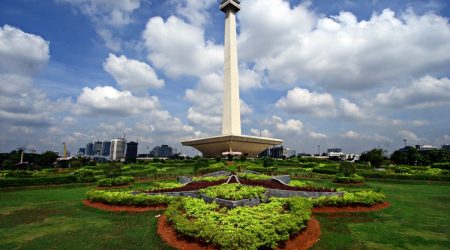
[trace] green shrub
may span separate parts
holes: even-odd
[[[236,183],[232,184],[224,184],[216,186],[212,186],[204,189],[199,190],[200,193],[212,198],[220,198],[228,200],[240,200],[244,199],[257,198],[261,199],[264,198],[264,193],[267,191],[262,187],[246,186]]]
[[[308,186],[308,183],[306,182],[301,181],[297,180],[291,180],[291,183],[290,181],[289,186],[298,187],[303,187]]]
[[[127,185],[134,181],[134,179],[133,177],[123,176],[119,176],[121,177],[113,178],[107,178],[98,180],[97,184],[98,184],[99,187],[105,187],[118,186],[122,186]]]
[[[349,162],[344,162],[339,165],[339,172],[343,174],[346,177],[348,177],[356,173],[356,166]]]
[[[0,179],[0,187],[11,187],[30,186],[47,185],[60,184],[64,184],[84,182],[91,182],[91,180],[79,179],[76,176],[72,175],[60,175],[58,176],[45,177],[25,178],[10,178]]]
[[[271,176],[263,174],[244,173],[243,173],[239,173],[238,176],[240,178],[250,180],[268,180],[272,178]]]
[[[364,181],[364,177],[357,175],[358,174],[353,174],[349,176],[345,176],[341,174],[337,174],[334,179],[334,182],[341,183],[363,183]]]
[[[121,191],[113,192],[115,191],[97,190],[94,190],[87,192],[87,199],[92,202],[98,202],[106,204],[114,205],[133,206],[150,206],[165,205],[170,203],[174,198],[169,196],[163,195],[133,194],[129,192]]]
[[[433,163],[432,166],[434,168],[438,168],[448,170],[450,170],[450,162],[445,162],[441,163]]]
[[[316,207],[335,206],[339,207],[356,205],[371,206],[382,202],[386,199],[384,194],[372,191],[359,191],[354,193],[346,193],[342,196],[324,196],[317,198],[311,198],[315,208]]]
[[[217,204],[213,203],[209,204],[200,199],[190,198],[185,198],[171,203],[166,211],[168,221],[173,225],[177,232],[183,235],[203,240],[204,242],[213,244],[222,249],[273,249],[281,242],[288,240],[290,236],[294,235],[304,228],[311,215],[311,202],[303,198],[294,198],[288,199],[272,198],[269,203],[264,203],[254,207],[240,207],[232,209],[223,208],[219,209]]]
[[[73,173],[75,176],[79,178],[92,177],[95,175],[95,171],[91,169],[83,168],[82,168],[75,170]]]
[[[169,189],[181,187],[184,185],[179,183],[173,182],[154,182],[152,183],[154,187],[153,187],[149,190],[155,191],[153,190]]]
[[[205,181],[206,182],[214,182],[222,180],[225,180],[229,178],[229,176],[222,175],[220,176],[211,176],[199,177],[195,177],[194,176],[193,181],[201,182]]]
[[[33,177],[33,173],[32,171],[22,170],[11,170],[13,171],[8,171],[5,176],[5,177],[10,178],[31,178]]]

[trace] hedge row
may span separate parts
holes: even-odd
[[[60,184],[81,183],[89,183],[96,182],[96,178],[92,177],[86,178],[80,178],[76,176],[72,175],[62,175],[60,176],[43,177],[27,178],[10,178],[0,179],[0,187],[15,187],[30,186],[49,185]]]
[[[132,193],[128,191],[119,191],[113,192],[115,191],[97,190],[94,190],[87,192],[87,199],[93,202],[99,202],[112,205],[133,206],[152,206],[165,205],[170,203],[174,198],[169,196],[163,195],[132,194]]]
[[[443,181],[450,181],[450,175],[437,175],[417,174],[404,175],[398,174],[388,174],[380,172],[374,172],[372,173],[360,173],[363,177],[368,178],[375,178],[390,179],[411,180],[424,180]]]
[[[354,174],[350,176],[346,176],[338,174],[334,177],[334,182],[339,183],[363,183],[364,181],[364,177],[360,176],[356,174]]]
[[[361,191],[353,193],[346,193],[342,196],[324,196],[317,198],[311,199],[315,207],[319,207],[334,206],[339,207],[359,205],[367,206],[371,206],[380,203],[384,202],[385,198],[384,194],[372,191]]]
[[[113,178],[107,178],[98,180],[97,184],[98,184],[99,187],[105,187],[118,186],[122,186],[130,184],[132,182],[134,182],[134,178],[133,177],[123,176],[119,176],[121,177]]]

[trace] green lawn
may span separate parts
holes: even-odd
[[[156,211],[138,214],[104,212],[83,206],[80,201],[85,197],[85,192],[93,187],[83,186],[65,186],[62,187],[6,189],[0,190],[0,249],[172,249],[164,245],[156,234]],[[312,249],[450,249],[450,184],[427,182],[381,182],[377,181],[360,188],[377,188],[386,194],[393,207],[378,212],[353,214],[316,215],[320,222],[322,231],[321,239]],[[320,186],[335,186],[328,180],[314,182]]]

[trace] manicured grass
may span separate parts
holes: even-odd
[[[382,211],[368,213],[316,215],[321,225],[322,235],[320,241],[312,249],[450,249],[450,183],[411,181],[409,182],[368,182],[365,187],[355,187],[351,189],[365,188],[369,187],[380,190],[387,195],[387,199],[393,206]],[[327,182],[328,186],[334,186],[328,181],[321,181],[321,185]]]
[[[164,245],[156,233],[156,220],[155,215],[162,212],[149,212],[136,214],[124,213],[110,213],[86,207],[80,201],[86,197],[85,192],[93,187],[72,186],[71,187],[35,188],[26,188],[11,190],[0,190],[0,249],[126,249],[173,249]]]
[[[110,213],[83,206],[80,201],[85,198],[85,193],[93,186],[70,185],[57,187],[35,188],[0,189],[0,249],[168,249],[172,249],[164,244],[156,234],[156,216],[159,212],[133,213]],[[387,195],[387,200],[392,203],[391,207],[379,212],[352,214],[328,214],[316,215],[321,225],[322,235],[320,240],[312,249],[450,249],[450,183],[414,181],[368,181],[365,186],[336,185],[329,180],[312,181],[315,186],[334,187],[357,190],[370,188],[380,190]],[[142,187],[151,186],[151,183],[133,184]]]

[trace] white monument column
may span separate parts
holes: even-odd
[[[238,65],[236,29],[236,14],[240,9],[240,2],[236,0],[223,0],[220,8],[225,14],[225,21],[224,66],[224,89],[223,104],[222,127],[222,135],[241,135],[240,104],[239,86]]]

